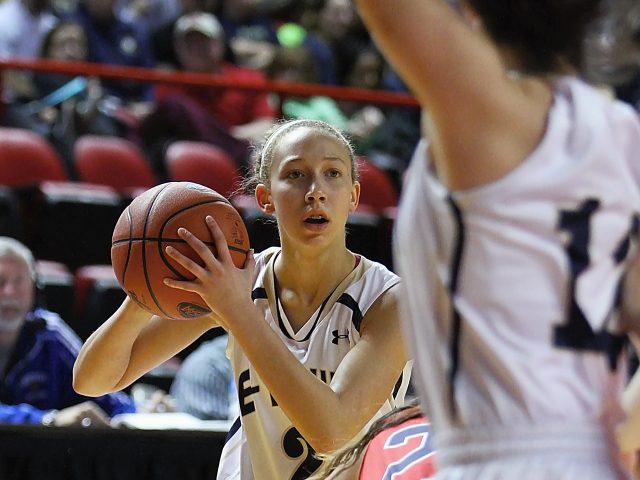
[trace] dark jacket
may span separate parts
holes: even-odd
[[[45,412],[54,409],[61,409],[81,403],[87,400],[92,400],[97,404],[110,416],[122,413],[130,413],[135,411],[135,404],[128,395],[118,392],[95,398],[84,397],[74,391],[72,385],[72,370],[81,345],[80,339],[57,314],[42,309],[38,309],[29,314],[19,335],[5,372],[4,378],[0,386],[0,423],[40,423]]]

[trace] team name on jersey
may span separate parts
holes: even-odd
[[[252,385],[250,369],[246,369],[239,374],[237,383],[238,387],[238,395],[241,414],[243,417],[255,411],[255,403],[249,398],[261,391],[260,390],[260,385]],[[321,369],[311,368],[309,370],[318,378],[326,384],[330,383],[335,373],[334,372]],[[275,399],[270,394],[271,404],[274,408],[278,405]]]

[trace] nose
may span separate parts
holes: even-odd
[[[307,193],[306,194],[305,199],[307,203],[319,202],[323,202],[326,200],[326,196],[318,182],[314,181],[310,185]]]

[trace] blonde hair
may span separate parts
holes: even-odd
[[[353,182],[358,179],[358,168],[357,161],[353,145],[343,132],[330,124],[323,121],[311,119],[298,119],[294,120],[287,120],[277,123],[268,131],[262,144],[255,148],[252,157],[252,164],[251,169],[243,185],[245,191],[249,191],[260,183],[270,187],[271,167],[273,163],[273,157],[274,151],[279,141],[288,133],[298,128],[305,128],[317,129],[335,138],[343,144],[348,151],[351,162],[351,173]]]
[[[330,454],[324,455],[317,454],[317,457],[323,461],[322,467],[306,480],[321,480],[325,479],[330,475],[342,472],[352,466],[360,457],[364,452],[372,439],[381,431],[422,415],[421,407],[416,399],[403,406],[393,410],[384,415],[371,424],[370,428],[361,436],[356,438],[340,449]]]

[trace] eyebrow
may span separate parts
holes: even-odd
[[[291,163],[304,161],[306,158],[299,156],[289,156],[291,157],[286,157],[281,161],[281,166]],[[322,158],[322,161],[337,162],[342,162],[345,166],[349,163],[346,160],[338,156],[327,156]]]

